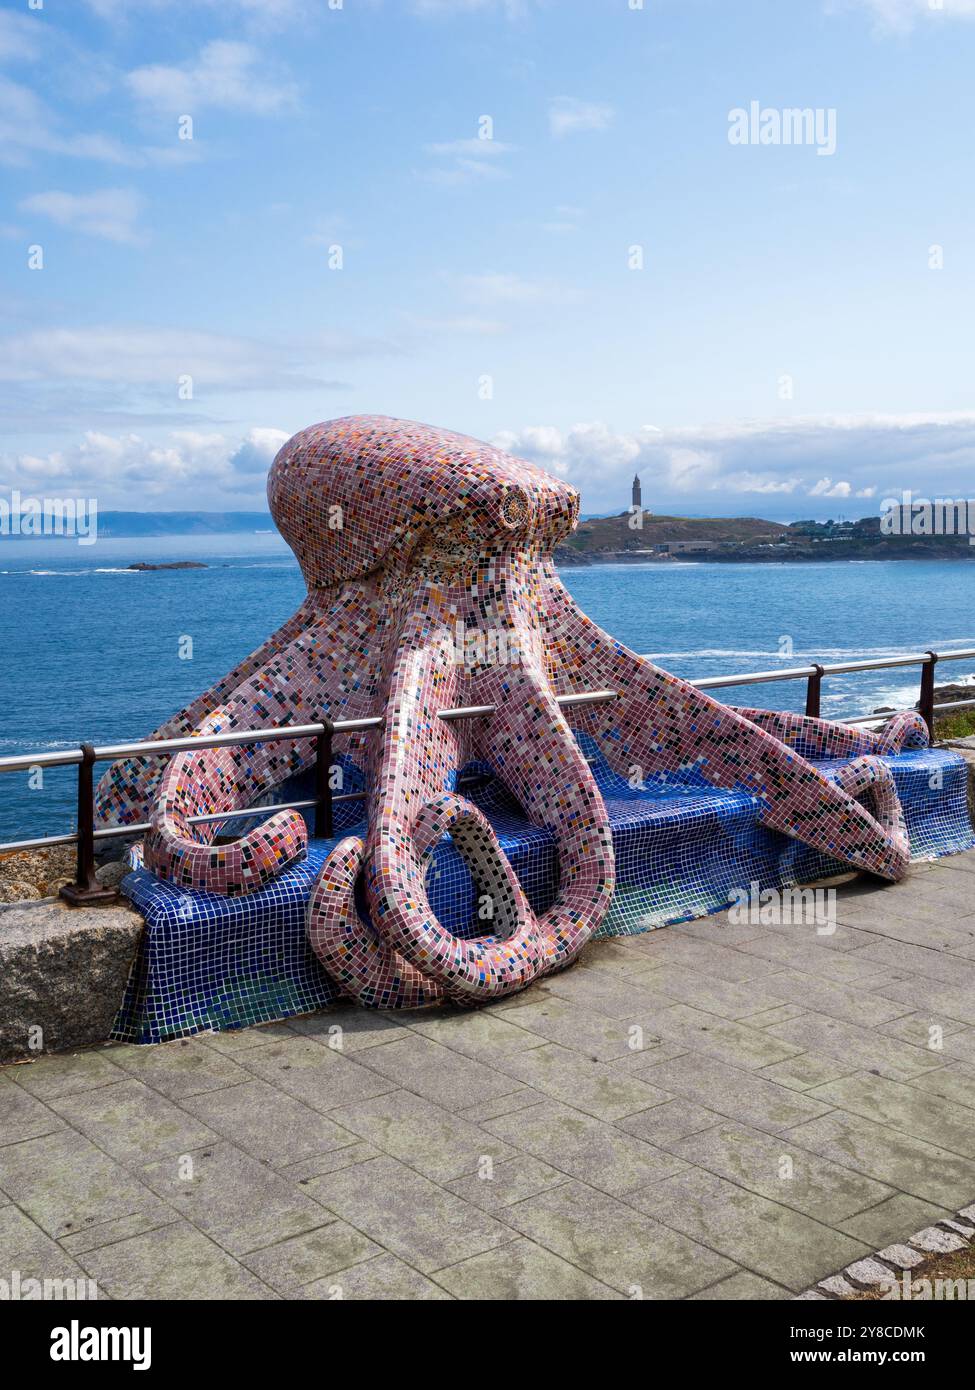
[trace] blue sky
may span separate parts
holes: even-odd
[[[970,341],[975,308],[973,121],[974,0],[674,0],[330,0],[43,0],[0,7],[0,415],[0,492],[96,496],[101,508],[261,507],[265,467],[287,434],[327,417],[368,411],[424,420],[501,442],[575,482],[590,513],[624,506],[637,468],[646,505],[657,511],[790,517],[870,514],[893,492],[972,496],[975,430]],[[808,108],[835,122],[835,153],[815,144],[730,143],[730,112]]]

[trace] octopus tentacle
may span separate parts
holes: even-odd
[[[839,769],[835,775],[837,783],[849,796],[860,801],[869,801],[875,818],[884,828],[902,855],[909,859],[910,851],[909,838],[903,812],[891,771],[877,756],[867,755],[858,758]]]
[[[917,711],[905,711],[893,715],[878,733],[856,726],[845,725],[795,713],[734,706],[736,712],[789,747],[801,749],[805,757],[846,758],[872,753],[896,754],[905,748],[930,746],[926,723]]]
[[[307,909],[307,933],[311,948],[343,992],[368,1008],[418,1008],[439,1002],[444,995],[440,985],[407,962],[385,943],[361,918],[355,900],[355,889],[363,865],[365,842],[360,836],[349,836],[339,842],[327,858],[313,888]]]
[[[901,840],[811,763],[751,721],[682,680],[664,672],[608,636],[576,606],[548,562],[545,611],[549,631],[550,659],[557,675],[578,682],[581,667],[586,680],[620,690],[624,697],[611,709],[595,705],[580,718],[580,724],[596,737],[609,763],[617,769],[638,765],[648,772],[692,768],[714,785],[744,788],[756,798],[758,821],[829,855],[896,882],[907,871],[910,856]]]
[[[320,613],[323,600],[321,594],[309,593],[294,614],[257,648],[228,673],[184,708],[147,736],[147,741],[186,737],[200,731],[204,722],[219,709],[229,695],[310,625]],[[158,791],[158,787],[171,755],[158,755],[150,757],[134,757],[113,763],[100,780],[95,793],[96,826],[136,824],[149,818]]]
[[[284,779],[310,765],[316,749],[313,738],[194,750],[175,755],[164,772],[145,845],[145,863],[160,876],[184,886],[230,895],[256,891],[306,852],[307,834],[303,818],[295,811],[282,811],[230,844],[213,845],[216,824],[190,825],[190,817],[247,808]],[[358,633],[371,605],[376,631],[395,624],[395,614],[379,595],[350,584],[326,615],[309,627],[244,682],[197,727],[200,734],[315,722],[326,712],[332,717],[358,717],[372,713],[379,672],[375,658],[363,650],[362,667],[350,676],[348,658],[351,633]]]

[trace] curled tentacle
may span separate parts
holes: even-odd
[[[869,801],[874,818],[885,829],[899,862],[900,876],[907,871],[910,860],[910,845],[902,808],[891,771],[878,756],[861,756],[841,768],[835,774],[836,783],[850,796],[860,801]]]
[[[906,711],[893,715],[878,733],[856,725],[845,725],[792,712],[736,707],[734,711],[788,747],[800,752],[806,758],[849,758],[869,754],[896,754],[906,747],[927,747],[929,743],[927,725],[916,711]]]
[[[546,949],[535,917],[486,817],[471,803],[458,796],[446,794],[422,807],[414,824],[413,852],[400,853],[371,863],[373,895],[382,900],[382,932],[416,968],[440,984],[449,995],[462,999],[499,996],[520,990],[539,975],[548,961]],[[481,904],[488,906],[492,935],[466,940],[459,938],[442,926],[431,910],[423,881],[428,855],[447,831],[472,874]],[[378,875],[392,875],[392,880],[378,889]]]
[[[344,992],[369,1008],[415,1008],[437,1003],[444,995],[438,983],[428,978],[382,941],[374,930],[362,921],[355,900],[356,885],[362,867],[365,844],[361,837],[349,836],[339,842],[327,858],[313,888],[306,916],[309,943],[316,956]]]
[[[880,754],[896,754],[907,748],[928,748],[931,741],[927,726],[921,715],[915,711],[904,711],[892,716],[884,725],[879,734],[875,751]]]

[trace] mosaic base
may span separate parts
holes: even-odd
[[[335,839],[310,841],[307,855],[258,892],[237,898],[175,886],[140,868],[128,876],[123,887],[147,922],[142,949],[112,1036],[126,1041],[153,1042],[203,1031],[233,1029],[323,1009],[340,993],[309,947],[305,926],[307,902],[322,864],[344,835],[359,828],[354,802],[344,806]],[[700,778],[661,778],[635,789],[609,767],[591,737],[579,732],[576,737],[590,764],[610,821],[617,869],[613,901],[596,936],[630,935],[725,909],[733,889],[790,887],[846,871],[848,866],[758,823],[755,798],[744,792],[711,788]],[[903,806],[914,860],[959,852],[975,845],[967,808],[967,765],[958,754],[943,749],[915,749],[885,758]],[[481,762],[463,769],[464,795],[485,814],[535,913],[547,912],[556,894],[558,855],[554,834],[527,821],[516,801]],[[469,868],[447,836],[433,849],[424,880],[430,906],[445,929],[465,941],[484,931],[477,917],[478,892]],[[308,779],[296,779],[278,789],[282,800],[309,795]],[[837,776],[843,760],[820,760],[818,766],[826,776]],[[359,913],[368,925],[368,911],[360,894]]]

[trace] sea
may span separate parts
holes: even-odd
[[[0,755],[140,739],[234,666],[297,608],[305,591],[293,554],[276,532],[248,534],[127,539],[101,538],[89,547],[72,540],[0,540]],[[690,678],[869,658],[924,650],[975,647],[975,564],[936,561],[722,564],[703,562],[599,565],[567,568],[561,577],[582,608],[609,633],[669,671]],[[46,770],[40,786],[25,773],[0,774],[0,842],[66,832],[75,826],[75,770]],[[825,717],[864,714],[880,706],[907,708],[918,698],[918,667],[826,678],[821,707]],[[805,682],[792,681],[719,691],[730,703],[802,710]],[[975,662],[945,664],[938,679],[975,684]],[[134,562],[164,563],[200,560],[207,568],[140,572],[126,568]]]

